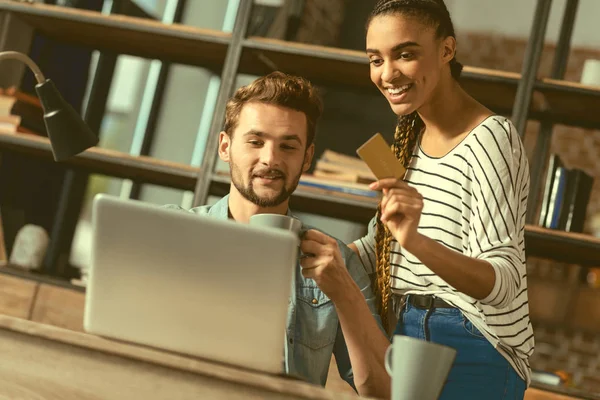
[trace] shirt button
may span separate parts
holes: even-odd
[[[313,298],[312,303],[313,304],[317,304],[318,302],[319,301],[315,298]]]

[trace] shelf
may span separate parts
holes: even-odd
[[[65,7],[0,0],[0,12],[10,12],[43,34],[64,42],[106,51],[211,68],[221,71],[231,38],[229,33],[176,24],[169,25],[145,19],[116,15],[110,15]],[[317,84],[359,89],[376,94],[376,90],[370,81],[368,59],[363,52],[251,36],[243,41],[239,72],[260,75],[278,69],[306,77]],[[62,163],[66,166],[115,177],[193,191],[197,178],[197,168],[187,165],[157,160],[150,157],[134,157],[127,154],[98,148],[94,148]],[[530,115],[534,118],[543,118],[554,122],[600,128],[600,89],[558,80],[542,79],[536,82]],[[528,226],[526,232],[528,255],[587,265],[600,264],[600,240],[587,236]],[[298,211],[324,215],[365,223],[375,214],[376,200],[355,196],[341,195],[316,189],[300,188],[292,196],[291,207]],[[499,113],[510,114],[516,97],[521,74],[465,66],[461,81],[462,87],[479,101]],[[8,150],[52,161],[51,149],[47,139],[33,135],[0,133],[0,151]],[[212,194],[223,195],[229,191],[229,178],[213,174],[210,190]]]
[[[547,109],[547,112],[554,116],[555,121],[566,125],[579,126],[589,128],[600,128],[600,92],[600,87],[595,87],[587,86],[574,82],[563,81],[550,79],[543,79],[535,85],[542,102],[541,109]]]
[[[538,226],[526,225],[526,243],[527,255],[537,257],[555,260],[561,262],[584,265],[600,265],[600,239],[590,235],[578,233],[567,232],[543,228]]]
[[[0,0],[0,12],[4,11],[12,13],[46,36],[67,43],[86,46],[99,50],[148,58],[166,60],[172,62],[206,67],[220,71],[224,62],[231,35],[224,32],[177,24],[168,25],[157,21],[119,15],[105,15],[98,12],[37,3],[33,4],[26,4],[12,1]]]
[[[305,77],[317,84],[358,88],[375,92],[375,88],[369,78],[368,58],[364,52],[257,37],[252,37],[245,40],[239,72],[251,74],[262,75],[276,69]],[[548,120],[557,123],[594,128],[600,128],[600,114],[596,112],[600,107],[600,88],[587,87],[573,82],[545,79],[535,82],[535,90],[530,111],[531,118]],[[461,85],[466,91],[483,104],[496,112],[508,115],[512,112],[521,75],[517,73],[465,66],[461,79]]]
[[[61,163],[66,166],[80,168],[89,172],[102,174],[110,176],[186,190],[194,190],[197,178],[197,168],[184,164],[164,161],[142,156],[138,157],[115,151],[95,147]],[[532,256],[583,265],[600,265],[600,239],[584,234],[566,232],[526,225],[526,243],[528,256]],[[294,211],[310,213],[362,223],[367,223],[375,214],[377,203],[376,199],[337,193],[315,188],[298,188],[292,196],[290,206]],[[27,134],[10,134],[0,132],[0,151],[7,150],[52,161],[50,142],[45,138]],[[228,176],[214,173],[211,181],[210,194],[217,196],[224,196],[229,192],[230,180]]]
[[[367,56],[364,52],[257,37],[251,37],[244,41],[244,48],[240,65],[240,70],[245,73],[260,75],[278,69],[286,72],[303,76],[318,84],[335,85],[365,89],[375,92],[375,88],[369,77],[369,65]],[[505,111],[511,109],[516,95],[520,74],[465,66],[461,80],[464,88],[481,102],[494,109]]]
[[[91,173],[103,174],[114,177],[186,190],[194,190],[197,177],[198,169],[188,165],[159,160],[150,157],[142,156],[137,157],[121,152],[94,147],[70,159],[59,163],[68,167],[76,167]],[[0,152],[7,150],[54,162],[51,147],[48,139],[36,135],[20,133],[16,134],[0,132]]]
[[[244,41],[244,48],[240,65],[240,70],[245,73],[258,74],[265,74],[276,68],[294,74],[303,76],[317,83],[333,85],[341,85],[372,90],[376,90],[369,77],[369,65],[367,56],[364,52],[257,37],[251,37]],[[482,102],[494,106],[511,109],[521,74],[465,66],[461,80],[464,87]]]
[[[548,229],[527,224],[525,233],[527,256],[531,256],[551,259],[562,262],[585,265],[600,265],[600,239],[584,234],[566,232]],[[315,188],[310,190],[299,188],[293,195],[289,207],[294,211],[310,213],[348,220],[360,223],[367,223],[375,214],[378,201],[357,196],[340,196],[333,192]],[[222,196],[228,193],[230,181],[228,176],[216,174],[212,180],[211,193]]]
[[[317,84],[357,87],[374,91],[375,89],[369,78],[369,71],[368,60],[365,53],[357,51],[264,38],[256,37],[250,37],[243,42],[243,50],[240,62],[240,72],[257,75],[262,75],[277,69],[288,73],[302,76]]]
[[[0,11],[7,11],[15,14],[40,32],[50,37],[69,43],[87,46],[97,49],[190,65],[202,66],[221,71],[231,37],[229,33],[178,24],[166,24],[145,19],[118,15],[105,15],[98,12],[41,4],[28,4],[4,0],[0,0]],[[257,37],[251,37],[243,41],[243,48],[239,72],[244,73],[262,75],[276,69],[306,77],[317,84],[367,90],[375,93],[375,89],[369,78],[368,60],[364,52]],[[600,107],[600,89],[558,80],[542,79],[536,82],[530,115],[535,119],[545,119],[556,123],[600,129],[600,114],[596,112]],[[461,82],[466,91],[483,104],[499,113],[510,114],[516,97],[520,74],[465,66]]]
[[[293,211],[310,213],[362,223],[367,223],[374,215],[378,204],[376,200],[359,196],[341,194],[316,188],[312,189],[304,188],[299,187],[294,193],[290,201],[290,207]],[[224,196],[229,192],[230,184],[230,177],[219,174],[213,174],[210,193],[217,196]]]

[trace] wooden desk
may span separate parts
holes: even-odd
[[[202,360],[194,359],[137,346],[117,342],[82,333],[12,317],[0,315],[0,398],[71,399],[86,400],[109,399],[247,399],[352,399],[358,397],[352,394],[331,392],[319,387],[281,377],[270,376],[238,369]]]
[[[149,349],[108,340],[82,333],[85,292],[20,277],[13,271],[14,276],[7,275],[7,269],[0,271],[0,299],[0,398],[70,399],[171,398],[183,399],[192,398],[251,398],[334,399],[340,398],[356,399],[354,392],[339,376],[333,358],[326,390],[285,378],[271,377]],[[525,400],[597,399],[597,396],[580,396],[555,393],[553,388],[530,388],[525,392]]]

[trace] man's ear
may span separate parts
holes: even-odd
[[[308,171],[311,165],[314,154],[314,143],[307,148],[307,149],[305,153],[302,171],[303,173]]]
[[[224,131],[221,131],[219,135],[219,140],[218,153],[221,160],[225,162],[229,162],[230,161],[230,157],[229,152],[230,151],[232,138]]]
[[[448,36],[443,40],[442,45],[442,59],[443,63],[447,63],[454,58],[456,51],[456,40],[453,36]]]

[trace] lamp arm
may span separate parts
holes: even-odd
[[[0,53],[0,61],[7,59],[15,59],[20,61],[26,64],[33,72],[38,83],[42,83],[46,81],[44,76],[40,69],[37,65],[31,58],[24,54],[19,52],[13,51],[5,51]]]

